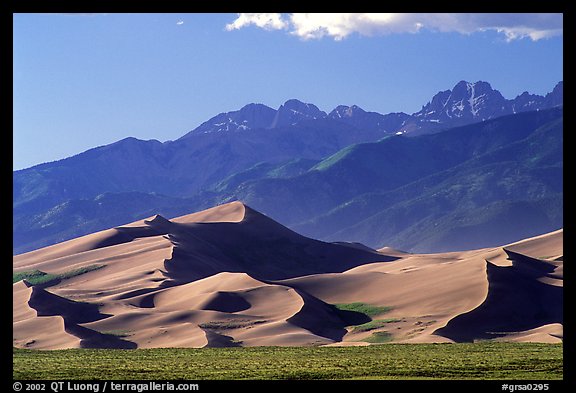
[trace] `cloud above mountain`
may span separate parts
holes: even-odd
[[[366,36],[377,36],[407,33],[417,33],[423,30],[427,30],[439,32],[454,32],[462,34],[468,34],[487,31],[495,31],[504,35],[508,41],[524,38],[529,38],[534,41],[563,34],[563,14],[529,13],[296,13],[290,14],[268,13],[240,13],[235,21],[226,25],[228,31],[236,30],[252,25],[267,30],[284,30],[304,40],[330,37],[336,40],[341,40],[354,33]]]

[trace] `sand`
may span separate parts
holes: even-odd
[[[97,265],[102,268],[42,286],[20,281],[13,285],[13,345],[20,348],[51,349],[85,347],[125,348],[249,346],[368,345],[377,337],[385,336],[388,342],[471,342],[479,340],[553,342],[562,342],[563,230],[502,246],[470,251],[434,254],[411,254],[389,248],[376,251],[353,244],[319,242],[299,235],[239,202],[234,202],[170,220],[155,216],[14,257],[13,272],[36,270],[57,274]],[[359,302],[384,307],[388,310],[370,318],[362,314],[340,312],[334,304]],[[372,325],[360,326],[372,318]]]

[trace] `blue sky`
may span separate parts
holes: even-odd
[[[339,104],[358,105],[364,109],[381,113],[418,111],[436,92],[452,88],[459,80],[488,81],[508,99],[526,91],[544,95],[563,77],[562,15],[524,14],[353,14],[311,15],[245,14],[15,14],[13,32],[14,170],[59,159],[130,136],[163,141],[176,139],[218,113],[238,109],[248,103],[257,102],[276,108],[292,97],[313,103],[327,113]]]

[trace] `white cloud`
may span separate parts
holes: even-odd
[[[290,22],[293,34],[305,39],[320,38],[326,36],[330,36],[338,41],[355,32],[365,36],[382,35],[395,33],[416,32],[421,28],[421,24],[416,20],[412,20],[404,14],[378,13],[380,14],[350,14],[292,14],[290,17]]]
[[[232,23],[226,25],[226,29],[229,31],[239,29],[249,25],[255,25],[258,27],[268,30],[275,30],[282,29],[287,27],[287,23],[283,20],[281,14],[275,13],[242,13],[238,14],[238,18]]]
[[[494,31],[504,34],[508,41],[527,37],[535,41],[541,39],[563,34],[563,14],[531,14],[525,13],[517,14],[495,13],[456,14],[442,13],[333,13],[325,14],[321,13],[269,14],[238,14],[237,20],[225,26],[227,30],[234,30],[253,25],[268,30],[287,30],[292,34],[303,39],[317,39],[327,36],[336,40],[340,40],[354,33],[366,36],[384,35],[406,33],[416,33],[422,30],[427,30],[441,32],[456,32],[462,34],[469,34],[485,31]]]

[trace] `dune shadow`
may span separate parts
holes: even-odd
[[[174,224],[167,238],[173,243],[172,257],[165,261],[164,269],[170,279],[183,283],[194,281],[225,271],[246,273],[259,280],[279,280],[314,274],[342,272],[367,263],[392,261],[399,258],[381,254],[368,248],[352,247],[348,245],[324,242],[308,238],[295,233],[265,217],[258,217],[257,222],[247,221],[236,223],[214,223]]]
[[[234,347],[240,347],[242,342],[235,341],[234,338],[214,331],[209,329],[202,329],[205,333],[208,342],[205,347],[217,348]]]
[[[333,306],[335,311],[340,318],[345,324],[347,326],[359,325],[367,323],[373,320],[366,314],[360,312],[347,310],[340,310]]]
[[[364,323],[372,320],[366,315],[358,312],[338,310],[335,306],[328,304],[317,298],[301,290],[293,289],[304,299],[304,304],[300,311],[287,320],[289,323],[305,329],[318,336],[324,337],[339,343],[347,333],[346,326]]]
[[[444,327],[436,330],[434,334],[446,337],[457,342],[471,342],[475,340],[490,339],[500,337],[510,333],[533,329],[548,324],[563,323],[563,288],[541,282],[538,278],[545,276],[554,270],[541,261],[515,253],[509,253],[509,257],[513,260],[513,266],[503,267],[497,266],[487,261],[488,294],[484,302],[475,309],[454,318]]]
[[[64,322],[64,328],[66,332],[77,337],[81,340],[80,345],[83,348],[104,348],[135,349],[138,344],[116,337],[118,336],[102,333],[79,325],[104,319],[111,315],[100,313],[98,306],[94,304],[82,302],[76,302],[51,293],[42,288],[37,287],[33,287],[28,303],[30,307],[34,309],[39,317],[48,316],[59,316],[63,318]]]
[[[251,307],[251,304],[247,301],[240,295],[236,293],[230,292],[219,291],[207,301],[202,308],[205,310],[210,310],[222,312],[227,313],[234,313],[247,310]]]

